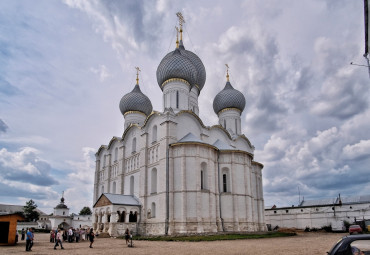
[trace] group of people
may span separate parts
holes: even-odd
[[[88,237],[90,230],[90,228],[86,229],[82,228],[81,229],[77,228],[78,229],[70,228],[67,230],[62,230],[62,237],[63,241],[68,241],[69,243],[73,242],[77,242],[86,240],[90,239]],[[55,242],[55,238],[57,233],[57,231],[50,231],[50,242]]]
[[[54,248],[55,249],[60,245],[62,250],[63,248],[63,242],[68,240],[69,243],[74,242],[74,241],[79,242],[80,238],[82,239],[80,240],[89,240],[90,242],[90,248],[93,248],[92,244],[93,244],[95,236],[95,235],[92,228],[88,228],[87,230],[83,229],[75,229],[71,228],[67,230],[58,229],[54,231],[52,230],[50,233],[50,242],[51,242],[55,243]]]

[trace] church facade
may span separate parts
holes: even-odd
[[[254,161],[254,147],[246,136],[242,134],[241,115],[245,107],[245,97],[241,92],[233,88],[227,75],[225,88],[218,93],[213,102],[213,108],[219,119],[219,123],[213,126],[205,126],[199,116],[198,98],[206,80],[206,70],[200,58],[192,52],[185,49],[182,39],[182,27],[180,22],[180,38],[176,43],[176,48],[164,57],[157,68],[157,82],[163,93],[163,111],[153,111],[150,99],[140,91],[138,73],[136,84],[131,92],[122,97],[119,107],[125,121],[122,137],[113,137],[107,145],[102,145],[96,153],[96,165],[94,187],[93,226],[96,231],[114,236],[123,235],[126,228],[141,235],[162,235],[230,232],[265,231],[262,179],[262,164]]]

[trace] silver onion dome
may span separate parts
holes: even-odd
[[[226,108],[234,108],[238,109],[242,112],[244,110],[246,102],[245,99],[244,95],[239,91],[233,88],[230,82],[228,80],[223,90],[218,93],[215,98],[213,102],[213,108],[215,113],[217,114],[222,110]]]
[[[145,115],[149,115],[152,111],[153,108],[150,100],[147,96],[142,93],[138,84],[136,84],[133,90],[129,93],[123,96],[120,101],[119,106],[120,110],[123,115],[127,112],[130,111],[138,111],[144,113]]]
[[[206,73],[205,68],[202,62],[198,56],[192,52],[185,49],[181,40],[180,46],[173,51],[169,53],[163,58],[158,67],[156,72],[158,84],[163,91],[162,85],[164,82],[172,78],[178,78],[186,80],[190,85],[192,87],[196,85],[201,90],[205,83],[206,77]]]

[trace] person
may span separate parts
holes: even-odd
[[[130,233],[129,229],[127,228],[125,232],[125,235],[126,245],[129,243]]]
[[[19,233],[18,235],[18,230],[16,230],[16,232],[15,243],[18,243]]]
[[[70,242],[70,244],[73,240],[72,241],[73,235],[73,229],[71,228],[69,228],[68,235],[68,242]]]
[[[55,233],[52,229],[50,232],[50,242],[53,243],[55,242]]]
[[[95,235],[93,231],[93,228],[91,228],[89,234],[90,246],[88,247],[93,248],[92,245],[93,244]]]
[[[33,231],[32,227],[31,229],[30,227],[26,235],[26,251],[32,251],[31,249],[33,245],[34,236]]]
[[[76,241],[78,244],[80,237],[80,231],[78,227],[76,231],[75,230],[75,235]]]
[[[63,234],[62,236],[62,232],[59,228],[58,230],[58,233],[57,233],[55,241],[54,250],[56,250],[56,248],[60,243],[61,249],[64,249],[62,244]]]
[[[24,229],[25,228],[22,228],[21,233],[21,240],[24,240],[25,238],[25,233],[26,233]]]

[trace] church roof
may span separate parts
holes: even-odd
[[[244,95],[239,91],[233,88],[230,82],[228,80],[223,90],[218,93],[215,98],[213,102],[213,104],[214,112],[217,114],[222,110],[226,108],[235,108],[241,111],[241,113],[244,109],[246,103]]]
[[[231,146],[218,139],[217,139],[215,143],[212,145],[218,148],[220,150],[234,150],[236,149]]]
[[[95,204],[99,201],[102,196],[105,196],[112,204],[119,205],[126,205],[139,206],[141,205],[140,202],[135,196],[131,195],[126,195],[107,193],[103,193],[99,198]]]
[[[179,140],[178,139],[178,143],[186,142],[190,142],[205,143],[202,140],[198,139],[195,135],[190,132],[189,133]]]

